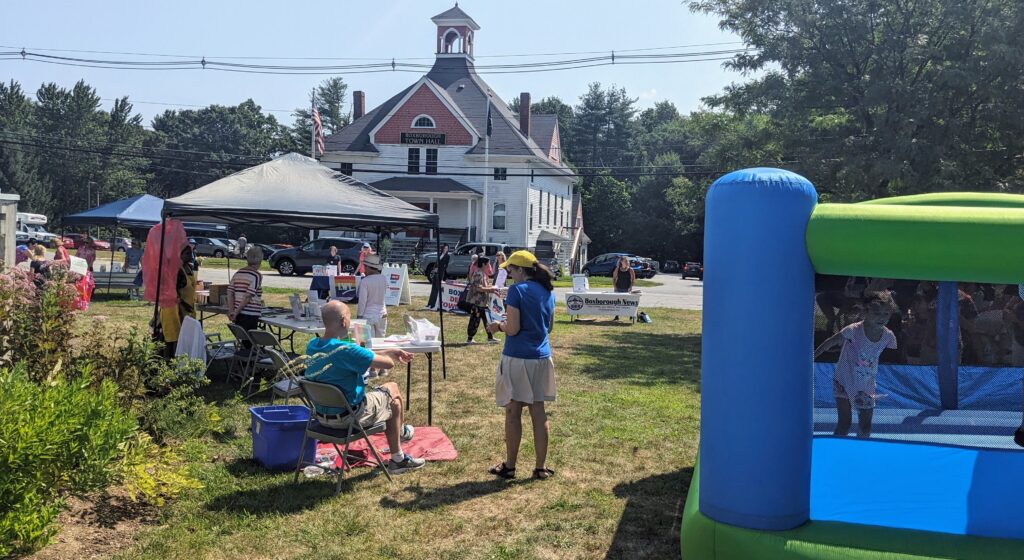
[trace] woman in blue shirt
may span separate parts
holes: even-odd
[[[490,333],[501,331],[507,335],[496,379],[496,404],[505,408],[505,436],[507,456],[505,461],[490,468],[489,472],[505,479],[514,478],[522,433],[522,407],[529,408],[533,426],[536,454],[536,467],[533,472],[533,478],[546,479],[555,473],[545,466],[548,447],[549,424],[544,407],[544,401],[554,401],[556,394],[554,368],[548,336],[553,327],[554,313],[553,276],[550,270],[538,262],[535,256],[527,251],[515,251],[501,267],[507,269],[509,278],[515,283],[509,288],[506,302],[507,320],[487,325]]]

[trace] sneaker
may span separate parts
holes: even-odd
[[[394,474],[401,474],[410,471],[417,470],[425,466],[426,462],[424,459],[418,458],[414,458],[407,454],[401,462],[396,462],[393,460],[389,460],[387,467],[389,473]]]
[[[488,344],[496,344],[500,343],[500,341],[494,338],[489,338],[487,341]]]
[[[409,424],[404,424],[401,433],[400,438],[402,442],[407,442],[412,440],[414,435],[414,427]]]
[[[468,339],[466,343],[466,345],[471,345],[475,344],[475,341],[472,339]]]

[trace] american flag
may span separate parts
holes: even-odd
[[[322,120],[314,99],[312,105],[311,118],[312,120],[314,141],[318,154],[322,156],[324,153],[324,144]]]

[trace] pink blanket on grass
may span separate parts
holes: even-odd
[[[440,428],[432,427],[416,427],[413,439],[402,444],[403,451],[415,457],[422,458],[428,461],[455,461],[458,455],[451,441]],[[374,459],[364,440],[351,442],[348,453],[360,459],[353,461],[352,467],[374,466]],[[384,461],[390,460],[390,452],[385,433],[379,433],[368,437]],[[320,442],[317,447],[317,455],[335,455],[334,459],[335,467],[342,467],[341,457],[337,457],[332,444]],[[344,450],[344,446],[339,444],[338,448]]]

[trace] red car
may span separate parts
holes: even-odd
[[[79,247],[86,235],[78,233],[66,233],[62,238],[65,248],[70,249],[75,249]],[[110,250],[110,244],[109,242],[94,238],[93,241],[97,249],[102,250]]]

